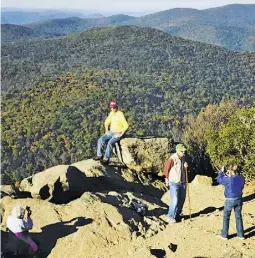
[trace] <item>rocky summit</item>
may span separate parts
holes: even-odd
[[[235,220],[231,217],[230,228],[230,241],[224,242],[216,237],[221,228],[224,201],[223,188],[219,186],[213,186],[210,178],[197,175],[189,185],[190,200],[186,200],[182,220],[175,224],[168,224],[167,217],[169,198],[169,193],[162,176],[163,165],[168,156],[168,139],[136,139],[123,139],[117,147],[116,152],[109,165],[104,166],[99,162],[91,159],[85,160],[69,165],[61,165],[47,169],[23,180],[18,189],[7,185],[1,186],[2,198],[1,228],[2,240],[2,257],[21,257],[14,255],[16,251],[22,252],[27,247],[21,244],[17,245],[12,244],[17,240],[6,228],[6,220],[13,207],[18,204],[31,207],[34,226],[30,233],[32,238],[39,244],[39,257],[98,257],[102,258],[111,257],[154,257],[161,253],[165,255],[160,257],[255,257],[254,228],[254,212],[255,208],[254,197],[254,184],[247,184],[244,190],[244,198],[243,215],[246,240],[242,241],[237,238],[235,232]],[[131,204],[135,201],[147,207],[146,213],[142,214]]]

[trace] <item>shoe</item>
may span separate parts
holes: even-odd
[[[245,237],[237,237],[241,240],[245,240]]]
[[[223,240],[228,240],[228,238],[224,237],[220,234],[218,235],[217,236],[217,237]]]
[[[173,218],[169,217],[168,219],[168,223],[171,224],[176,223],[176,220]]]
[[[92,158],[94,159],[92,160],[98,161],[102,159],[102,157],[96,156]]]
[[[109,160],[107,160],[103,159],[102,161],[101,159],[101,164],[106,165],[110,164],[109,163]]]

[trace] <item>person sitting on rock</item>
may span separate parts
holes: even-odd
[[[227,169],[223,166],[221,170],[216,178],[219,184],[224,185],[224,189],[225,201],[224,206],[223,225],[221,234],[217,236],[224,240],[228,240],[228,235],[230,216],[233,208],[235,212],[236,222],[237,235],[239,239],[244,240],[244,233],[242,215],[242,204],[243,206],[242,197],[242,191],[244,187],[245,183],[245,179],[242,175],[238,175],[237,172],[238,167],[235,165],[230,165]]]
[[[93,158],[95,159],[93,160],[101,160],[102,164],[109,164],[109,162],[113,147],[114,144],[119,141],[124,134],[128,128],[128,124],[124,115],[118,108],[117,102],[113,99],[110,103],[110,107],[111,111],[105,121],[105,134],[99,138],[97,145],[97,156]],[[107,145],[106,150],[103,157],[103,148],[106,142],[107,141],[108,141]],[[110,131],[109,129],[110,126]]]
[[[30,238],[28,230],[29,231],[33,226],[33,222],[30,216],[31,216],[31,211],[29,207],[23,208],[25,207],[19,205],[14,207],[10,216],[8,216],[7,221],[7,226],[10,231],[19,239],[23,241],[29,245],[29,248],[28,255],[33,257],[33,255],[37,252],[38,248],[35,242]]]
[[[186,180],[185,169],[187,169],[188,165],[184,158],[186,149],[183,144],[176,144],[176,153],[170,156],[170,157],[167,161],[164,166],[164,172],[166,184],[170,190],[170,199],[171,201],[169,206],[168,219],[168,223],[176,223],[176,218],[179,218],[185,201],[186,195]]]

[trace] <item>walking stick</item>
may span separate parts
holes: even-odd
[[[191,219],[191,209],[190,198],[189,189],[188,176],[187,167],[185,167],[186,177],[186,183],[188,195],[189,209],[190,221]]]

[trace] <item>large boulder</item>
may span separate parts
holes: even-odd
[[[20,189],[23,191],[31,192],[31,194],[33,198],[37,198],[45,200],[48,200],[52,198],[53,193],[56,186],[60,184],[62,188],[64,191],[69,189],[66,176],[68,167],[70,167],[66,165],[61,165],[53,167],[52,167],[42,172],[36,174],[21,181],[20,185]]]
[[[151,187],[155,188],[154,194],[160,196],[165,187],[160,181],[154,182],[150,174],[155,174],[162,175],[163,167],[164,163],[169,156],[168,151],[168,138],[151,138],[147,139],[125,138],[120,141],[117,148],[117,153],[120,161],[125,164],[128,168],[121,166],[102,166],[99,161],[95,161],[91,159],[85,160],[69,165],[59,165],[45,170],[23,180],[20,184],[20,191],[31,193],[32,197],[49,201],[56,203],[64,203],[78,197],[82,194],[87,191],[93,192],[98,191],[102,192],[107,190],[122,191],[126,190],[128,191],[148,193],[151,189]]]
[[[201,175],[196,175],[194,179],[191,184],[194,185],[201,185],[208,186],[212,186],[212,184],[213,182],[211,177],[209,177]]]
[[[139,173],[144,172],[162,175],[164,163],[169,157],[169,153],[168,148],[169,142],[167,138],[150,138],[146,139],[130,138],[124,138],[116,146],[117,153],[119,160],[123,162],[127,167],[136,171]]]
[[[21,191],[30,192],[33,198],[37,198],[50,201],[63,202],[78,195],[82,194],[85,190],[90,190],[91,184],[89,184],[87,178],[95,177],[104,176],[105,172],[104,167],[97,162],[93,160],[86,160],[70,165],[61,165],[50,168],[42,172],[36,174],[21,181],[20,187]]]
[[[14,187],[10,185],[1,185],[1,197],[8,196],[16,196],[16,191]]]
[[[137,176],[136,172],[132,171],[127,168],[122,168],[118,166],[109,166],[105,167],[101,165],[99,161],[95,161],[90,159],[75,163],[69,166],[57,166],[48,169],[23,180],[20,185],[20,189],[23,191],[30,192],[33,198],[45,200],[60,204],[65,203],[79,197],[85,192],[95,192],[118,191],[128,191],[147,194],[151,195],[160,196],[163,194],[161,182],[153,181],[152,183],[151,179],[145,179],[146,175],[142,176]]]

